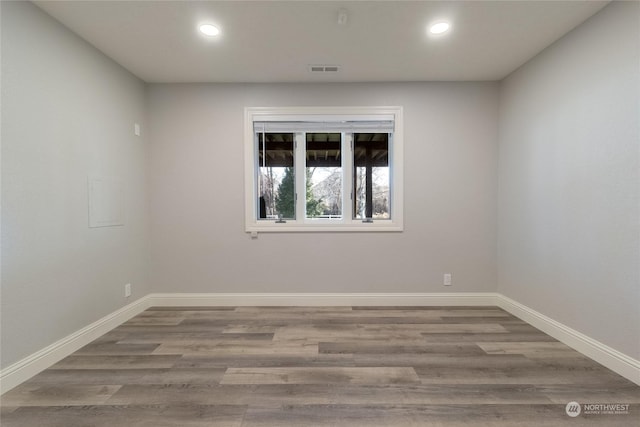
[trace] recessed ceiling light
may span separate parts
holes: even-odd
[[[220,29],[217,27],[211,24],[204,24],[199,26],[199,31],[203,34],[207,36],[216,36],[220,33]]]
[[[431,34],[440,34],[444,33],[448,31],[450,27],[450,24],[446,22],[439,22],[432,25],[429,30]]]

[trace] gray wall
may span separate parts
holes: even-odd
[[[640,4],[636,2],[611,4],[507,78],[501,85],[500,108],[499,190],[499,292],[581,332],[635,358],[640,360],[640,198],[640,129],[640,41],[638,37]]]
[[[4,367],[82,328],[147,293],[148,244],[146,164],[146,139],[133,136],[133,122],[144,123],[144,84],[31,4],[24,2],[2,2],[2,131],[2,287],[1,291],[2,363]],[[105,175],[119,177],[126,185],[126,226],[88,229],[87,179],[88,175]],[[130,300],[124,299],[123,288],[126,282],[133,283],[134,293]]]
[[[384,84],[180,85],[149,85],[148,100],[152,144],[150,171],[151,192],[152,250],[151,274],[155,290],[163,292],[419,292],[494,291],[496,283],[497,139],[498,85],[494,83],[392,83]],[[401,233],[292,233],[260,234],[259,240],[252,240],[244,231],[243,111],[246,106],[310,106],[400,105],[404,107],[405,138],[404,191],[405,232]],[[442,287],[442,274],[453,272],[454,286],[449,288]]]

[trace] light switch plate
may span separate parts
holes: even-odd
[[[452,275],[448,273],[443,275],[445,276],[444,277],[443,282],[444,286],[451,286],[452,284]]]

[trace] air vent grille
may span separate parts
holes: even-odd
[[[310,65],[308,70],[312,73],[335,73],[340,71],[340,66],[336,65]]]

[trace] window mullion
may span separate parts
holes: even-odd
[[[295,155],[295,168],[296,214],[296,222],[304,222],[306,214],[306,176],[305,133],[299,132],[295,134],[295,136],[294,157]]]
[[[395,148],[393,142],[393,133],[389,133],[388,140],[388,153],[389,175],[389,218],[393,220],[395,215],[394,208],[395,202],[394,198],[396,194],[394,174],[395,174],[395,167],[394,158]]]
[[[349,223],[353,221],[353,189],[353,144],[352,146],[353,137],[353,133],[343,133],[342,142],[342,171],[343,175],[342,202],[342,214],[344,223]]]

